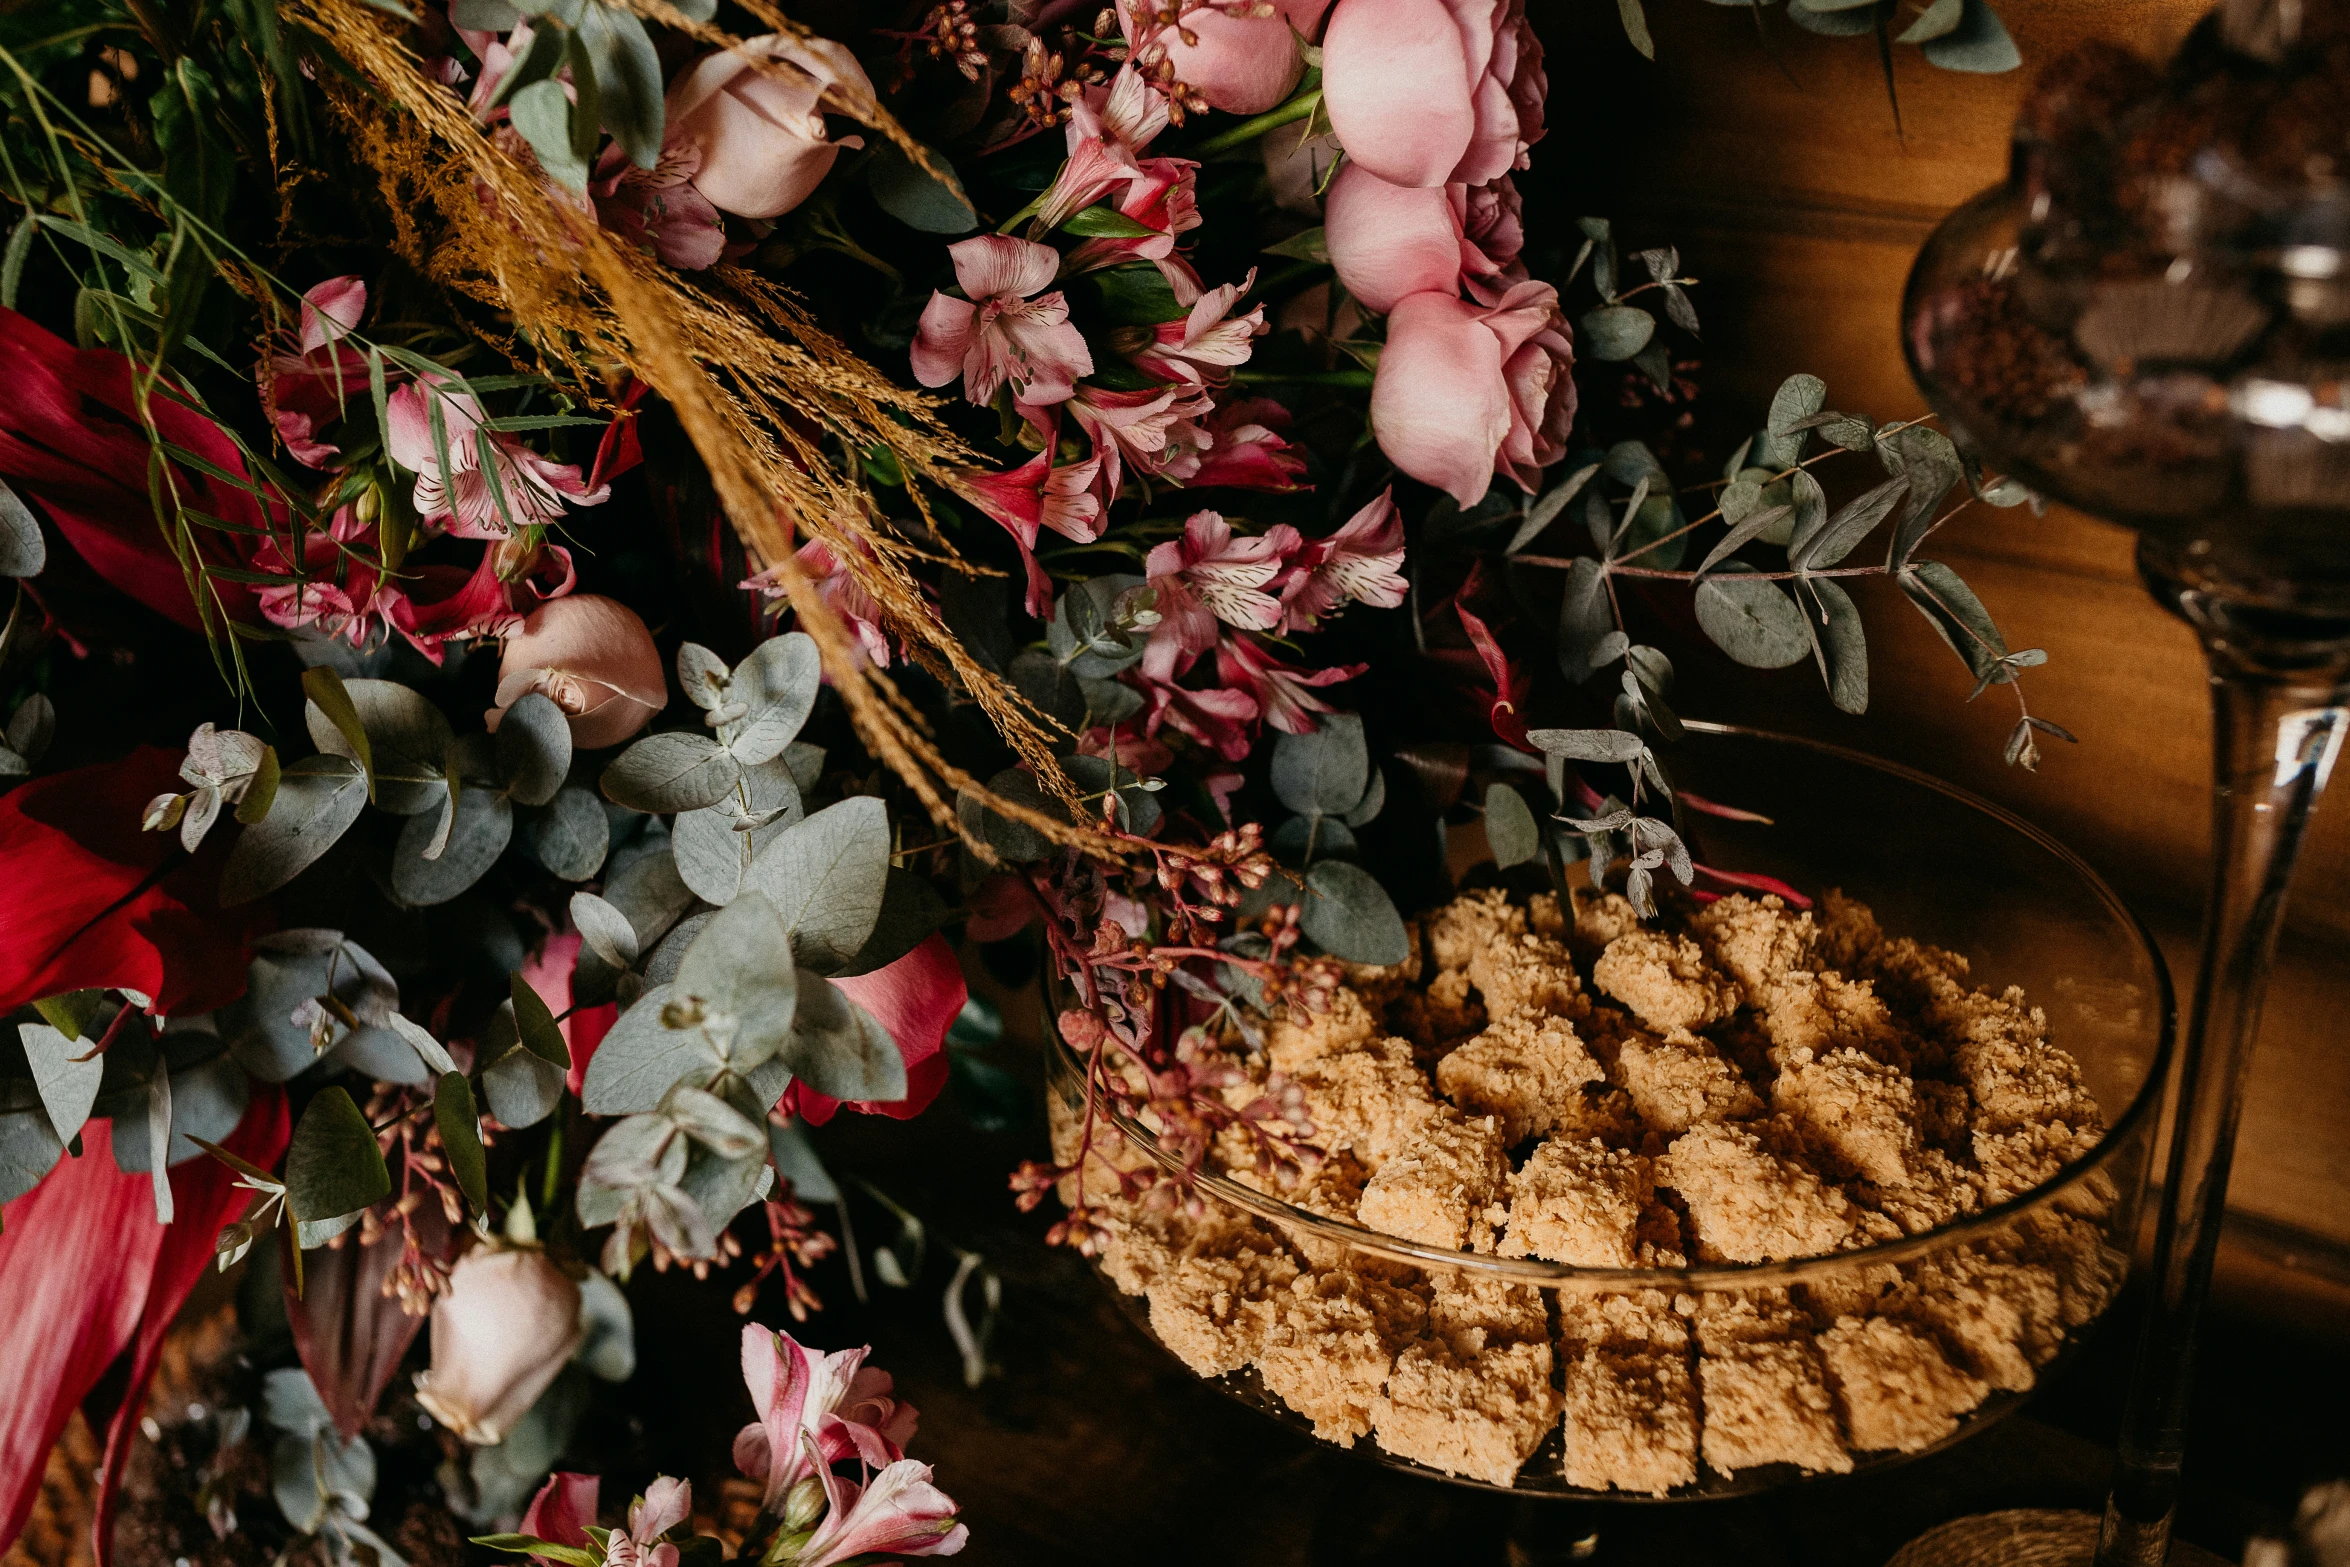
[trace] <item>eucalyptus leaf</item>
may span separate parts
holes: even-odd
[[[883,902],[872,933],[844,972],[847,977],[872,972],[909,954],[947,921],[951,912],[943,899],[924,876],[893,865],[888,871]]]
[[[714,737],[689,731],[666,731],[643,737],[606,767],[599,782],[604,796],[616,803],[648,814],[684,811],[716,804],[737,784],[742,763]]]
[[[1646,747],[1638,735],[1615,729],[1539,729],[1528,731],[1528,739],[1537,749],[1575,761],[1628,764],[1636,762]]]
[[[1515,555],[1527,547],[1553,524],[1565,508],[1601,468],[1595,463],[1581,467],[1550,488],[1528,506],[1525,518],[1505,548],[1505,555]]]
[[[822,660],[813,638],[796,630],[764,641],[733,671],[728,690],[729,698],[746,706],[746,716],[720,728],[719,736],[740,763],[751,767],[780,756],[811,714],[822,679]]]
[[[457,797],[453,823],[437,857],[426,857],[433,840],[439,835],[434,818],[414,816],[404,825],[392,856],[391,879],[395,895],[410,907],[427,907],[448,902],[474,885],[495,863],[510,842],[514,824],[512,804],[502,791],[479,787],[466,789]]]
[[[46,565],[46,548],[39,524],[28,506],[5,481],[0,481],[0,576],[24,579],[39,575]]]
[[[844,1101],[892,1102],[906,1097],[907,1083],[904,1060],[887,1030],[844,992],[820,975],[803,970],[798,979],[800,1005],[779,1058],[795,1077],[817,1092]]]
[[[591,878],[602,868],[608,849],[609,826],[602,803],[588,790],[568,786],[559,791],[548,806],[531,819],[526,839],[534,856],[549,873],[564,881],[582,881]]]
[[[1964,476],[1964,464],[1953,443],[1942,432],[1915,424],[1896,431],[1878,442],[1879,459],[1888,472],[1908,478],[1908,489],[1888,551],[1888,567],[1899,572],[1923,541],[1943,500]]]
[[[393,1013],[384,1018],[385,1026],[398,1035],[414,1049],[425,1068],[435,1077],[457,1070],[454,1060],[445,1047],[426,1030],[401,1014]]]
[[[1266,841],[1267,848],[1281,864],[1294,868],[1300,868],[1324,856],[1352,857],[1358,854],[1359,847],[1353,834],[1338,817],[1317,816],[1292,816],[1275,828]]]
[[[792,961],[818,972],[838,972],[863,948],[881,912],[892,848],[885,804],[872,796],[852,796],[789,827],[756,856],[747,878],[745,893],[762,893],[789,933]]]
[[[1149,835],[1160,823],[1163,815],[1155,793],[1141,787],[1140,776],[1104,757],[1077,755],[1065,759],[1064,768],[1079,790],[1088,796],[1088,811],[1099,811],[1102,797],[1110,795],[1114,782],[1118,824],[1123,830],[1139,835]]]
[[[520,805],[541,806],[556,798],[570,769],[573,748],[568,721],[558,706],[541,692],[527,692],[503,712],[495,740],[497,769],[510,798]]]
[[[272,933],[256,940],[244,993],[214,1014],[219,1034],[243,1068],[262,1081],[281,1082],[297,1076],[316,1062],[309,1020],[317,1016],[320,996],[331,996],[339,1009],[358,1019],[362,1032],[387,1026],[398,1005],[398,987],[388,972],[364,947],[331,929],[295,928]],[[333,1024],[339,1036],[347,1027],[338,1020]]]
[[[1995,11],[1983,0],[1963,0],[1961,18],[1953,28],[1923,41],[1922,50],[1928,61],[1939,68],[1961,72],[1995,74],[2015,70],[2021,63],[2020,52]]]
[[[1655,319],[1647,311],[1631,305],[1608,304],[1583,314],[1578,324],[1576,346],[1597,361],[1622,361],[1631,359],[1647,345],[1655,331]]]
[[[1410,955],[1406,928],[1389,895],[1369,871],[1347,860],[1319,860],[1307,871],[1299,924],[1305,935],[1323,951],[1345,962],[1374,965],[1399,964]]]
[[[1607,591],[1605,569],[1595,558],[1578,556],[1570,569],[1562,605],[1557,642],[1560,667],[1568,679],[1581,683],[1603,666],[1594,656],[1602,641],[1618,629]]]
[[[572,150],[573,103],[563,84],[549,77],[520,88],[507,103],[509,122],[537,156],[539,164],[549,178],[577,193],[584,194],[589,173],[587,163]]]
[[[1016,864],[1046,859],[1052,852],[1052,841],[1031,824],[1006,815],[983,804],[975,795],[966,792],[957,799],[958,819],[966,830],[977,834],[1004,861]],[[1059,814],[1060,805],[1045,794],[1031,773],[1019,768],[1008,768],[988,779],[987,791],[998,799],[1039,812]]]
[[[677,814],[672,831],[672,846],[680,879],[703,901],[722,906],[734,900],[759,852],[802,818],[801,797],[787,764],[779,756],[745,769],[734,795],[714,806]]]
[[[1697,573],[1701,579],[1737,550],[1761,535],[1775,523],[1787,520],[1791,513],[1789,506],[1750,509],[1737,520],[1724,537],[1702,560]],[[1728,514],[1726,493],[1724,511]]]
[[[1697,584],[1693,605],[1700,627],[1731,659],[1750,667],[1776,669],[1798,661],[1811,650],[1811,639],[1803,613],[1776,583],[1756,576],[1740,562],[1728,562],[1714,575]]]
[[[321,1089],[308,1104],[288,1146],[284,1169],[289,1208],[300,1219],[315,1221],[337,1218],[365,1208],[389,1194],[392,1184],[373,1130],[346,1090],[337,1085]]]
[[[681,1026],[702,1030],[721,1064],[740,1076],[775,1055],[792,1027],[796,1003],[793,955],[796,937],[773,902],[760,892],[749,891],[711,917],[686,952],[673,983],[670,1011],[691,1014],[698,1020]]]
[[[1764,432],[1749,458],[1755,465],[1773,470],[1790,468],[1801,460],[1807,432],[1794,428],[1820,411],[1825,404],[1826,386],[1818,377],[1799,372],[1786,378],[1774,394]]]
[[[35,692],[27,696],[9,716],[4,735],[7,746],[29,762],[37,763],[46,752],[53,739],[56,725],[56,711],[51,699],[43,693]]]
[[[933,162],[947,177],[943,180],[936,178],[891,141],[881,141],[867,167],[867,182],[876,202],[894,218],[921,232],[945,235],[967,234],[978,226],[977,214],[944,156],[933,153]]]
[[[486,1155],[480,1137],[479,1120],[468,1079],[454,1069],[439,1076],[434,1097],[434,1120],[450,1170],[464,1196],[478,1214],[488,1212]]]
[[[78,1047],[78,1041],[45,1024],[26,1023],[18,1026],[18,1034],[32,1071],[35,1090],[61,1142],[70,1143],[88,1119],[103,1073],[102,1060]]]
[[[839,1188],[822,1162],[808,1137],[804,1125],[796,1120],[786,1123],[770,1120],[767,1125],[768,1144],[773,1164],[781,1178],[789,1184],[790,1195],[802,1202],[835,1203],[840,1200]]]
[[[64,1142],[58,1136],[46,1113],[38,1106],[0,1114],[0,1202],[11,1201],[36,1187],[64,1154]]]
[[[1017,654],[1010,662],[1008,676],[1015,689],[1041,713],[1073,733],[1083,725],[1089,709],[1079,675],[1050,653],[1030,648]]]
[[[672,1086],[692,1075],[713,1076],[721,1064],[700,1030],[670,1029],[662,1019],[674,995],[672,986],[658,985],[648,988],[634,1005],[623,1012],[590,1059],[581,1086],[581,1104],[588,1113],[607,1116],[648,1112],[656,1108]]]
[[[1902,568],[1897,579],[1902,589],[1943,639],[1964,661],[1977,678],[1992,674],[1996,683],[2006,684],[2015,678],[2013,670],[2000,667],[2008,649],[2001,634],[1974,593],[1950,567],[1935,561],[1916,561]]]
[[[1386,804],[1387,792],[1384,772],[1375,765],[1371,771],[1368,785],[1358,803],[1339,818],[1349,828],[1360,828],[1377,819]]]
[[[1497,866],[1505,868],[1537,859],[1541,851],[1541,829],[1532,811],[1518,792],[1505,783],[1496,782],[1488,785],[1484,798],[1484,823],[1487,839]]]
[[[716,1256],[716,1238],[736,1215],[771,1189],[773,1177],[765,1159],[763,1143],[758,1157],[727,1158],[704,1145],[693,1146],[679,1188],[705,1218],[710,1228],[712,1245],[706,1256]]]
[[[1799,531],[1790,541],[1789,563],[1799,570],[1832,568],[1840,563],[1893,509],[1907,492],[1910,481],[1906,475],[1896,475],[1848,502],[1808,534]]]
[[[243,829],[222,870],[219,897],[223,907],[234,907],[278,890],[323,855],[357,819],[367,803],[367,777],[357,763],[340,756],[320,755],[306,758],[283,771],[268,817]]]
[[[559,1106],[567,1079],[564,1070],[517,1044],[486,1066],[481,1073],[483,1094],[499,1124],[518,1130],[541,1122]]]
[[[591,893],[581,892],[573,895],[568,908],[575,928],[580,932],[584,945],[611,967],[624,970],[633,965],[640,952],[639,936],[627,916],[606,900]]]
[[[555,1067],[568,1071],[572,1063],[569,1047],[547,1003],[523,974],[518,972],[509,976],[510,997],[517,1035],[523,1047]]]
[[[1816,630],[1815,654],[1835,708],[1856,715],[1866,712],[1869,695],[1869,671],[1865,632],[1857,606],[1838,582],[1825,578],[1812,580],[1806,585],[1817,597],[1825,623]]]
[[[1369,782],[1369,758],[1361,718],[1356,714],[1336,713],[1326,716],[1312,733],[1281,735],[1275,743],[1271,765],[1271,783],[1277,797],[1291,810],[1304,814],[1344,815],[1361,801]]]

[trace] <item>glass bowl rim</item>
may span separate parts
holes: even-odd
[[[1413,1266],[1459,1270],[1500,1282],[1582,1292],[1672,1290],[1688,1293],[1782,1287],[1872,1265],[1904,1262],[1948,1250],[1954,1243],[1996,1232],[2010,1221],[2043,1205],[2117,1156],[2157,1113],[2170,1075],[2177,1021],[2174,989],[2166,962],[2149,929],[2092,866],[2052,835],[2008,808],[1918,769],[1826,741],[1748,726],[1684,718],[1685,729],[1708,736],[1749,739],[1808,751],[1922,786],[2022,837],[2077,876],[2101,906],[2133,937],[2153,972],[2157,1014],[2155,1045],[2144,1080],[2127,1106],[2092,1147],[2035,1187],[1956,1221],[1913,1235],[1819,1256],[1760,1263],[1713,1263],[1674,1268],[1598,1268],[1445,1249],[1312,1212],[1202,1167],[1194,1182],[1217,1199],[1296,1233]],[[1101,1110],[1121,1135],[1169,1173],[1181,1173],[1181,1161],[1131,1114],[1107,1104]],[[1058,1064],[1073,1069],[1079,1060],[1056,1026],[1055,993],[1066,983],[1049,968],[1044,975],[1045,1031]]]

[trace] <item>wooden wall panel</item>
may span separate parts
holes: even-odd
[[[1898,301],[1911,258],[1942,214],[2004,174],[2008,129],[2033,67],[2092,35],[2127,41],[2152,58],[2168,53],[2205,6],[2176,0],[2011,0],[2000,7],[2026,56],[2026,71],[1990,78],[1931,70],[1913,50],[1895,50],[1904,130],[1898,135],[1869,41],[1816,39],[1765,13],[1783,69],[1757,43],[1752,12],[1684,0],[1648,0],[1659,59],[1646,66],[1612,35],[1612,7],[1590,4],[1562,16],[1553,56],[1608,60],[1607,102],[1566,106],[1553,131],[1588,143],[1592,157],[1562,173],[1554,147],[1528,190],[1529,210],[1608,212],[1637,244],[1677,243],[1706,319],[1703,404],[1757,415],[1783,375],[1802,368],[1826,379],[1830,403],[1889,419],[1924,411],[1899,354]],[[2037,776],[2004,767],[1998,752],[2015,708],[1997,691],[1968,706],[1965,672],[1897,593],[1875,582],[1861,596],[1875,651],[1873,712],[1858,720],[1834,713],[1805,669],[1764,676],[1692,658],[1684,710],[1793,728],[1907,761],[1987,794],[2046,826],[2097,864],[2157,928],[2186,987],[2209,844],[2208,713],[2194,641],[2138,585],[2127,533],[2063,509],[1995,512],[1977,506],[1935,539],[1932,550],[1973,583],[2014,644],[2046,647],[2052,662],[2028,676],[2033,709],[2080,734],[2079,747],[2051,744]],[[2238,1209],[2350,1246],[2350,903],[2350,799],[2338,799],[2321,818],[2296,886],[2289,951],[2280,966],[2249,1101],[2235,1199]]]

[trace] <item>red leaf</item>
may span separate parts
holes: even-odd
[[[113,349],[79,350],[18,313],[0,308],[0,362],[9,366],[8,396],[0,401],[0,475],[26,497],[39,502],[68,543],[114,587],[192,630],[201,624],[182,566],[167,543],[147,488],[152,443],[137,414],[131,362]],[[158,389],[149,398],[148,411],[162,437],[232,475],[246,472],[234,444],[216,423]],[[259,527],[267,520],[255,496],[180,465],[171,470],[188,507],[234,523]],[[233,619],[255,619],[251,588],[219,580],[215,585]],[[198,547],[220,564],[244,564],[224,533],[197,528]]]
[[[138,825],[147,799],[179,786],[177,754],[146,746],[125,758],[38,779],[0,797],[0,862],[9,868],[7,897],[0,899],[0,1013],[79,987],[123,987],[149,996],[157,1012],[174,1015],[212,1010],[243,993],[252,936],[265,928],[266,912],[246,908],[222,914],[215,899],[219,867],[234,833],[217,827],[197,856],[186,855],[174,833],[143,832]]]
[[[127,1353],[125,1391],[109,1422],[93,1536],[100,1564],[110,1556],[114,1494],[144,1395],[172,1320],[213,1258],[213,1245],[222,1227],[239,1214],[247,1195],[227,1168],[209,1156],[186,1162],[169,1172],[177,1220],[168,1226],[156,1222],[150,1176],[122,1174],[111,1157],[111,1123],[96,1119],[83,1128],[84,1154],[61,1162],[39,1185],[0,1210],[0,1341],[0,1522],[0,1547],[17,1537],[37,1495],[46,1460],[74,1408]],[[223,1146],[257,1165],[271,1166],[287,1146],[290,1124],[283,1090],[275,1085],[256,1085],[246,1115]]]
[[[300,1359],[343,1436],[354,1436],[368,1419],[406,1351],[428,1319],[404,1312],[400,1299],[382,1288],[404,1253],[403,1231],[388,1225],[373,1245],[362,1244],[357,1230],[350,1233],[344,1245],[309,1253],[302,1293],[295,1294],[290,1276],[286,1281],[285,1304]],[[447,1261],[452,1234],[437,1200],[421,1203],[412,1218],[420,1243],[433,1257]]]

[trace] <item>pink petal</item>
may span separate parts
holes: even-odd
[[[325,348],[332,340],[357,329],[365,311],[367,292],[364,282],[357,275],[348,275],[324,281],[305,292],[300,313],[299,346],[304,355]]]
[[[1420,293],[1401,300],[1390,313],[1388,339],[1375,375],[1371,403],[1372,423],[1381,449],[1403,472],[1446,491],[1463,507],[1474,506],[1491,485],[1496,455],[1512,424],[1500,344],[1477,308],[1447,294]]]
[[[848,1109],[908,1120],[926,1108],[943,1088],[949,1071],[944,1038],[968,999],[967,988],[953,949],[943,935],[934,933],[908,954],[868,974],[836,978],[831,982],[858,1004],[889,1032],[905,1062],[908,1086],[906,1096],[896,1101],[848,1101]],[[801,1113],[817,1125],[827,1120],[843,1104],[795,1083]]]
[[[1004,297],[1022,300],[1049,286],[1057,273],[1061,257],[1052,247],[1004,235],[979,235],[948,247],[960,286],[973,302]]]
[[[959,300],[941,292],[934,292],[920,319],[917,334],[910,351],[912,366],[918,382],[927,387],[945,386],[960,378],[971,337],[976,308],[970,301]]]
[[[1347,156],[1390,183],[1416,187],[1444,185],[1469,146],[1478,124],[1470,93],[1472,77],[1461,33],[1443,0],[1341,0],[1331,15],[1323,46],[1324,105]]]
[[[558,1471],[551,1473],[523,1516],[517,1532],[556,1544],[583,1548],[590,1542],[584,1527],[597,1521],[601,1480],[597,1476]],[[533,1557],[544,1562],[549,1558]]]
[[[1331,181],[1325,204],[1325,231],[1328,254],[1342,284],[1369,310],[1383,314],[1409,293],[1456,291],[1462,272],[1462,231],[1449,188],[1401,186],[1384,181],[1362,164],[1349,161]]]

